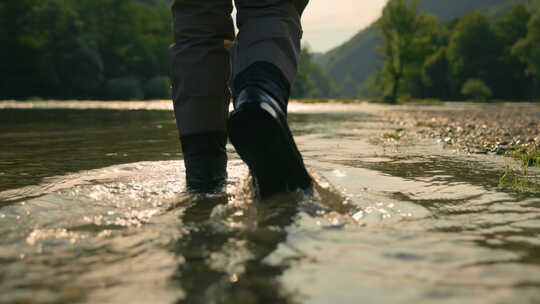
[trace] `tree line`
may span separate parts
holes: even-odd
[[[170,63],[169,46],[172,40],[171,15],[166,1],[156,0],[151,3],[138,1],[116,0],[2,0],[0,5],[0,69],[3,75],[0,81],[0,99],[22,99],[34,97],[67,99],[74,98],[119,99],[164,98],[170,95],[169,83]]]
[[[25,99],[34,97],[64,99],[145,99],[170,97],[170,56],[169,47],[172,42],[170,0],[2,0],[0,6],[0,66],[3,76],[0,80],[0,99]],[[474,12],[446,22],[440,22],[436,16],[418,12],[418,1],[392,0],[387,5],[377,25],[383,37],[379,50],[384,60],[383,68],[372,77],[368,89],[375,95],[391,101],[401,98],[434,98],[446,100],[479,99],[530,100],[540,98],[540,11],[524,5],[517,5],[506,14],[493,19],[482,13]],[[314,63],[314,55],[308,47],[303,47],[301,54],[297,80],[290,95],[295,98],[310,98],[341,97],[342,88],[355,84],[354,79],[347,78],[338,83],[333,82],[322,67]]]
[[[461,100],[465,99],[484,100],[490,99],[507,100],[531,100],[540,98],[540,12],[522,4],[518,4],[505,14],[495,19],[490,19],[487,15],[477,12],[473,12],[447,22],[440,22],[436,16],[418,12],[418,1],[393,0],[387,4],[378,25],[383,37],[383,43],[379,49],[384,59],[384,66],[374,77],[371,90],[389,102],[395,102],[399,98],[434,98],[446,100]]]
[[[170,0],[2,0],[0,6],[0,65],[3,76],[0,80],[0,99],[30,99],[35,98],[68,99],[115,99],[119,100],[136,99],[170,98],[170,76],[171,64],[169,47],[173,40]],[[294,97],[327,97],[333,94],[333,86],[321,69],[312,62],[312,54],[307,47],[303,49],[297,85],[291,90]]]

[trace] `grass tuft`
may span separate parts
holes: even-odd
[[[540,167],[540,152],[537,146],[532,149],[520,151],[515,151],[510,155],[521,163],[517,170],[511,168],[510,164],[507,163],[505,171],[501,177],[500,177],[498,182],[499,188],[511,190],[521,195],[527,192],[540,192],[540,181],[536,175],[531,175],[529,168],[532,167]]]
[[[385,139],[389,139],[393,140],[398,141],[401,139],[401,135],[397,133],[386,133],[381,136]]]

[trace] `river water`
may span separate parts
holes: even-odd
[[[314,195],[300,193],[284,194],[262,202],[254,199],[248,171],[229,144],[229,180],[226,193],[212,196],[191,196],[184,193],[184,169],[172,112],[167,102],[112,103],[85,102],[18,103],[0,102],[0,303],[434,303],[540,303],[540,197],[536,192],[518,193],[498,188],[498,180],[510,160],[490,155],[468,155],[445,148],[431,140],[410,137],[396,142],[388,134],[399,128],[385,120],[383,105],[292,104],[289,120],[305,162],[317,182]]]

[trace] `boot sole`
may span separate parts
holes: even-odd
[[[229,138],[243,161],[247,163],[254,179],[256,190],[260,197],[264,198],[279,193],[295,191],[299,188],[306,189],[311,186],[311,178],[305,168],[302,157],[298,150],[286,121],[281,114],[276,113],[272,107],[264,103],[254,103],[245,105],[232,113],[228,124]]]

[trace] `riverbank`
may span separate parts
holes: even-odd
[[[362,104],[370,108],[369,112],[377,112],[392,122],[410,130],[422,137],[433,138],[447,145],[455,147],[467,153],[482,154],[513,155],[526,152],[536,155],[540,146],[540,103],[508,103],[486,104],[455,102],[435,102],[425,101],[418,103],[414,102],[393,106],[365,102],[355,99],[336,100],[332,99],[303,99],[291,101],[291,109],[304,108],[304,105],[316,104],[335,105],[357,105]],[[142,101],[67,101],[0,101],[0,109],[79,109],[84,110],[93,109],[116,110],[156,110],[173,111],[172,103],[168,100]],[[337,106],[331,106],[333,111]]]
[[[407,106],[398,107],[388,110],[385,115],[393,122],[410,130],[422,137],[434,138],[440,142],[468,153],[481,154],[513,155],[515,153],[535,153],[540,147],[540,104],[522,104],[518,107],[509,103],[479,106],[475,104],[461,103],[447,103],[440,106],[413,107]]]

